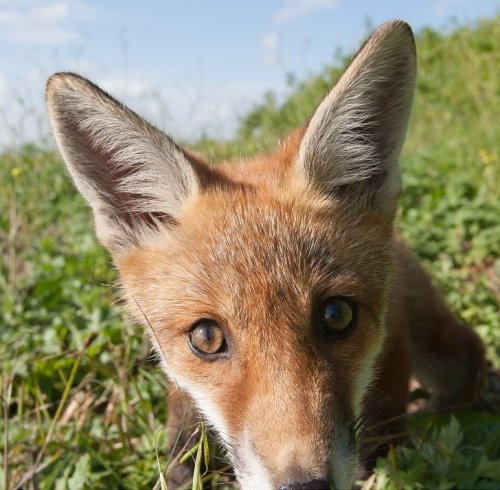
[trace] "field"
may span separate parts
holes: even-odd
[[[164,378],[143,340],[140,327],[127,320],[112,284],[116,277],[109,257],[95,240],[89,210],[74,189],[57,154],[28,145],[0,156],[0,386],[2,404],[0,488],[58,489],[165,488],[160,474],[167,469],[172,456],[166,451],[164,427],[168,420]],[[467,26],[454,26],[444,35],[428,29],[418,34],[419,80],[413,116],[402,160],[404,187],[398,225],[408,242],[426,264],[458,316],[475,328],[484,340],[492,366],[500,368],[500,132],[498,121],[500,110],[500,16]],[[407,444],[380,460],[374,477],[364,483],[366,489],[427,488],[500,488],[500,414],[470,409],[453,415],[415,414],[410,416],[411,431]],[[347,58],[340,53],[321,73],[301,81],[289,76],[291,95],[282,104],[271,94],[242,119],[235,139],[223,142],[204,139],[191,144],[214,160],[249,154],[268,148],[305,119],[338,76]],[[201,477],[215,488],[220,482],[219,476],[204,473],[205,430],[198,429],[187,457],[198,461],[193,488],[198,488]]]

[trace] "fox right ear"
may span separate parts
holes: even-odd
[[[400,174],[398,162],[411,110],[416,76],[416,58],[414,38],[408,25],[401,21],[391,21],[379,27],[357,54],[336,85],[319,106],[309,122],[301,142],[295,164],[300,179],[319,188],[329,194],[343,199],[351,209],[361,212],[370,209],[393,218],[400,189]]]
[[[132,246],[140,243],[141,237],[150,230],[175,222],[185,201],[196,195],[199,185],[199,180],[195,171],[195,162],[167,136],[86,79],[71,73],[57,73],[48,80],[46,91],[46,104],[57,143],[77,187],[93,209],[98,238],[112,254],[119,255]]]

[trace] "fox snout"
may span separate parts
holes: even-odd
[[[261,442],[255,446],[246,442],[235,452],[236,456],[232,460],[239,483],[243,490],[258,488],[273,490],[278,488],[290,490],[299,489],[346,489],[351,487],[354,477],[358,460],[356,446],[347,429],[341,428],[334,433],[322,434],[319,439],[325,439],[324,446],[318,447],[320,441],[313,441],[298,435],[294,437],[280,438],[278,434],[267,434],[272,446],[278,446],[276,453],[271,456]],[[268,455],[263,457],[260,452]],[[330,451],[324,450],[330,447]]]
[[[325,368],[325,363],[320,361],[312,370],[310,359],[302,373],[303,381],[300,385],[295,382],[299,373],[293,371],[292,364],[285,359],[280,366],[268,366],[266,373],[260,373],[259,380],[253,379],[252,395],[244,408],[245,416],[239,428],[233,427],[235,444],[231,458],[239,483],[243,489],[259,488],[266,489],[288,488],[349,488],[357,466],[357,443],[355,433],[354,415],[347,401],[332,394],[335,390],[327,374],[330,370]],[[273,377],[274,391],[270,390],[268,375]],[[228,410],[227,417],[231,416]]]

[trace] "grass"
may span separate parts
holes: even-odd
[[[164,379],[143,341],[140,328],[131,324],[123,313],[116,292],[111,286],[116,277],[107,254],[96,242],[88,209],[75,191],[57,154],[28,146],[0,156],[0,389],[2,405],[0,489],[164,488],[159,475],[170,463],[163,428],[168,420]],[[500,194],[500,136],[497,121],[500,110],[500,90],[497,77],[500,70],[500,16],[469,26],[455,26],[445,35],[426,29],[418,35],[419,77],[414,113],[402,161],[405,186],[398,223],[405,237],[430,270],[458,316],[475,327],[484,340],[492,364],[500,367]],[[409,442],[380,461],[372,479],[365,483],[365,488],[498,488],[500,484],[500,415],[469,411],[453,417],[424,414],[412,416]],[[237,136],[227,143],[203,139],[194,146],[215,159],[246,155],[268,148],[308,116],[339,74],[346,57],[337,55],[332,65],[303,82],[290,78],[290,97],[280,105],[271,93],[241,120]],[[203,472],[206,434],[203,429],[194,438],[195,447],[184,457],[196,460],[199,480]],[[203,479],[217,485],[217,476],[205,475]]]

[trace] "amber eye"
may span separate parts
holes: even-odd
[[[214,320],[202,320],[195,324],[188,333],[190,346],[195,354],[206,359],[215,359],[222,353],[227,352],[227,345],[225,337],[221,327]]]
[[[340,297],[333,297],[326,300],[323,304],[320,313],[321,330],[330,337],[334,338],[338,338],[342,337],[350,332],[356,321],[356,314],[355,305]]]

